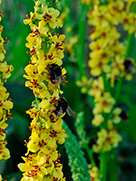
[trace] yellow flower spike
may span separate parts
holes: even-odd
[[[30,12],[30,16],[31,17],[27,16],[28,19],[24,21],[25,24],[29,24],[30,28],[33,31],[26,37],[27,41],[26,46],[31,50],[27,53],[31,55],[31,62],[25,67],[25,71],[26,75],[23,76],[27,79],[25,85],[34,91],[35,100],[32,104],[32,108],[27,111],[27,112],[33,120],[30,125],[31,135],[28,142],[26,142],[27,150],[26,157],[22,159],[26,162],[18,165],[21,171],[24,172],[21,180],[37,180],[41,181],[46,180],[57,180],[64,181],[62,169],[62,164],[60,164],[58,160],[60,156],[57,151],[57,144],[63,144],[67,136],[64,129],[62,129],[62,124],[63,122],[61,118],[64,116],[66,111],[62,110],[63,105],[61,101],[65,101],[58,96],[63,93],[60,89],[60,83],[66,83],[65,79],[66,69],[61,67],[62,63],[62,59],[64,56],[64,43],[65,35],[62,35],[53,33],[53,29],[63,26],[58,18],[60,12],[51,7],[42,4],[42,1],[35,2],[34,13]]]
[[[128,118],[124,111],[117,107],[116,107],[116,101],[118,101],[118,97],[115,99],[112,97],[117,85],[117,94],[119,93],[118,89],[122,79],[124,77],[128,80],[132,80],[132,76],[135,71],[135,66],[134,61],[127,57],[128,56],[131,40],[128,41],[128,47],[121,39],[120,30],[117,28],[119,24],[123,24],[124,30],[127,30],[130,35],[128,36],[132,38],[132,34],[136,34],[136,28],[135,24],[136,20],[136,14],[133,9],[131,9],[132,4],[136,2],[135,0],[127,0],[123,1],[119,0],[106,0],[108,1],[97,3],[93,2],[93,8],[89,10],[88,15],[88,24],[91,25],[92,29],[90,33],[90,39],[91,39],[89,47],[91,51],[88,64],[90,68],[90,73],[92,76],[96,76],[92,82],[90,90],[88,90],[88,94],[94,97],[95,105],[93,109],[94,119],[93,117],[92,124],[95,126],[100,126],[100,130],[97,134],[98,138],[95,145],[93,145],[93,151],[100,154],[100,159],[103,163],[102,164],[103,168],[102,169],[105,180],[106,180],[106,167],[107,161],[106,154],[102,154],[100,153],[108,152],[117,147],[122,139],[115,128],[116,124],[120,123],[121,119],[127,120]],[[101,87],[100,85],[99,77],[103,76],[104,84],[103,82]],[[92,171],[92,179],[95,180],[95,172]]]
[[[2,38],[3,26],[0,26],[0,72],[1,76],[0,81],[0,161],[9,159],[10,157],[10,153],[8,149],[6,148],[7,142],[6,140],[5,142],[6,134],[7,131],[4,130],[8,127],[8,124],[6,122],[7,119],[11,119],[11,116],[10,109],[14,108],[13,107],[13,102],[12,104],[11,99],[8,99],[9,95],[9,93],[7,93],[7,89],[4,86],[4,84],[10,76],[13,69],[14,68],[10,65],[9,64],[8,66],[6,61],[3,62],[4,58],[5,58],[6,50],[5,51],[4,46],[9,42]],[[1,15],[0,20],[1,21],[3,16],[1,11]],[[1,3],[3,1],[0,1],[0,5]]]

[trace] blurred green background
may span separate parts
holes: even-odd
[[[13,119],[8,121],[9,126],[7,136],[8,145],[7,146],[10,150],[11,154],[11,158],[8,160],[0,163],[0,174],[2,174],[4,179],[8,180],[17,181],[21,179],[21,174],[17,166],[18,163],[22,162],[21,156],[23,156],[26,152],[26,148],[24,145],[24,140],[28,140],[30,132],[28,127],[31,121],[29,117],[25,112],[31,107],[31,103],[34,98],[31,90],[30,90],[24,86],[25,80],[23,77],[24,71],[24,67],[28,64],[30,57],[25,51],[28,51],[25,45],[26,41],[26,37],[29,33],[29,27],[23,24],[23,20],[30,11],[33,11],[34,4],[32,0],[3,0],[1,7],[3,11],[4,17],[2,21],[2,25],[4,26],[3,37],[7,37],[10,42],[6,47],[7,54],[6,55],[6,59],[8,63],[14,65],[14,70],[6,85],[11,98],[14,103],[14,107],[12,111]],[[120,134],[122,135],[123,139],[119,146],[118,151],[118,169],[119,181],[136,181],[136,112],[136,75],[133,80],[129,82],[124,82],[122,89],[122,93],[119,102],[119,106],[127,110],[129,118],[128,122],[124,122],[120,123],[119,128]],[[87,133],[91,137],[90,142],[90,149],[96,137],[97,128],[93,128],[91,124],[92,116],[92,108],[87,96],[80,93],[80,88],[76,87],[76,82],[77,78],[80,74],[78,66],[75,62],[70,62],[67,54],[64,59],[64,63],[63,65],[67,71],[67,77],[68,83],[66,87],[62,86],[62,90],[64,91],[64,96],[68,101],[71,108],[77,112],[84,111],[85,119],[85,129]],[[61,161],[64,166],[63,170],[66,177],[68,181],[72,181],[70,169],[68,165],[68,158],[65,152],[64,144],[63,146],[59,146],[59,150],[62,156]],[[78,1],[72,1],[71,5],[72,9],[71,15],[72,19],[72,23],[75,22],[73,34],[77,34],[78,24],[76,12],[78,13],[78,6],[75,5],[78,4]],[[74,119],[66,115],[64,119],[74,134],[76,135],[74,124]],[[85,62],[88,58],[89,49],[88,47],[89,41],[88,35],[90,30],[88,26],[86,26]],[[136,40],[133,36],[132,46],[130,56],[136,59]],[[99,164],[98,158],[98,154],[94,154],[97,164]],[[88,162],[88,157],[85,151],[85,156]],[[65,22],[63,27],[67,26]],[[88,70],[86,66],[86,70],[88,74]]]

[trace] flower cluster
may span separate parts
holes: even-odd
[[[98,135],[97,144],[93,145],[93,150],[97,153],[109,151],[113,148],[115,148],[119,145],[118,144],[122,139],[121,137],[114,128],[112,129],[105,130],[107,129],[101,129],[99,133],[98,131]]]
[[[7,125],[6,120],[13,118],[11,116],[10,109],[12,109],[13,105],[10,98],[8,98],[9,96],[9,92],[8,94],[6,87],[5,89],[4,84],[10,76],[13,69],[12,65],[7,65],[7,62],[5,61],[4,60],[6,52],[5,48],[4,50],[4,45],[6,45],[8,43],[7,38],[3,39],[1,35],[3,30],[3,26],[1,24],[0,27],[0,161],[8,159],[10,157],[10,153],[8,149],[5,147],[7,143],[7,141],[5,141],[7,131],[4,130],[8,127],[8,123]],[[2,20],[3,14],[2,16],[2,11],[0,11],[0,21]],[[1,5],[1,0],[0,3]]]
[[[125,76],[127,80],[130,80],[134,71],[134,60],[125,57],[126,48],[124,43],[120,42],[120,34],[117,28],[119,24],[124,22],[125,14],[126,12],[126,17],[129,16],[135,17],[134,13],[130,12],[125,9],[127,6],[125,1],[118,0],[114,1],[112,0],[108,0],[106,5],[97,1],[94,4],[93,9],[90,10],[88,14],[88,24],[94,26],[90,36],[91,42],[89,46],[91,50],[89,64],[91,76],[97,76],[98,78],[93,80],[91,89],[88,92],[88,94],[94,97],[95,106],[93,110],[94,118],[91,123],[95,126],[102,126],[98,134],[98,138],[96,143],[93,147],[94,152],[102,152],[109,151],[113,148],[117,147],[119,142],[121,141],[121,136],[116,132],[115,125],[120,122],[121,118],[120,113],[121,115],[121,108],[115,108],[116,99],[111,91],[116,85],[120,78]],[[135,31],[133,27],[132,29],[130,24],[134,21],[134,18],[131,18],[132,22],[128,22],[127,26],[124,24],[125,29],[130,33],[134,33]]]
[[[67,102],[62,96],[60,99],[59,94],[63,93],[60,88],[60,84],[66,84],[65,76],[66,70],[61,67],[62,63],[62,59],[64,56],[64,45],[63,40],[65,39],[65,35],[61,34],[56,34],[54,31],[55,28],[62,27],[62,24],[59,18],[60,12],[52,7],[50,7],[50,3],[43,4],[44,1],[39,0],[35,2],[34,13],[30,12],[30,18],[28,15],[24,23],[29,25],[32,32],[28,36],[26,46],[31,50],[27,53],[31,55],[31,61],[25,68],[26,75],[23,76],[27,79],[25,86],[31,89],[34,93],[35,99],[32,104],[33,107],[26,112],[32,117],[32,121],[30,125],[31,135],[28,142],[26,142],[27,148],[28,150],[26,155],[23,159],[25,163],[21,163],[18,165],[20,169],[23,173],[23,178],[20,180],[36,180],[43,181],[41,180],[52,181],[63,181],[66,179],[63,177],[62,166],[59,159],[61,155],[57,152],[57,144],[63,144],[67,136],[64,129],[62,127],[62,118],[65,114],[68,106]]]
[[[111,86],[113,87],[114,86],[114,82],[118,77],[123,76],[128,74],[132,74],[133,70],[133,69],[127,71],[127,67],[130,65],[126,65],[126,61],[125,56],[126,49],[125,45],[121,42],[119,41],[120,35],[121,34],[117,31],[117,27],[120,23],[125,23],[125,13],[127,13],[126,16],[127,17],[131,16],[134,17],[136,16],[133,12],[130,12],[123,9],[127,6],[126,5],[124,1],[118,0],[114,1],[110,0],[106,6],[100,4],[96,5],[94,5],[94,9],[89,11],[88,16],[89,20],[88,21],[89,24],[94,26],[94,28],[91,33],[90,37],[92,41],[90,45],[91,52],[90,55],[89,66],[91,69],[91,74],[94,76],[98,76],[102,74],[102,72],[105,72],[107,76],[111,81]],[[135,29],[134,23],[135,19],[133,18],[129,18],[127,19],[132,20],[131,25],[127,24],[126,25],[124,24],[124,27],[129,27],[124,29],[129,30],[129,33],[135,33]],[[129,60],[131,65],[133,66],[133,61]],[[134,27],[132,31],[131,26]]]
[[[99,172],[99,169],[95,166],[93,166],[89,164],[88,166],[90,175],[90,180],[93,181],[100,181],[101,180],[101,176]]]
[[[79,39],[80,38],[76,35],[74,35],[74,26],[71,24],[74,24],[74,19],[71,19],[71,11],[70,2],[62,1],[58,3],[57,6],[60,11],[62,11],[61,16],[60,14],[59,19],[60,21],[65,23],[65,26],[63,27],[63,31],[68,39],[66,38],[64,42],[65,46],[65,53],[66,57],[68,54],[68,59],[71,61],[75,62],[76,61],[75,54],[75,48]]]
[[[89,5],[90,4],[92,0],[81,0],[83,4]]]
[[[89,87],[91,84],[93,80],[92,79],[91,77],[89,80],[88,80],[86,76],[82,76],[84,77],[81,77],[81,81],[77,80],[79,81],[76,82],[77,86],[81,87],[81,91],[83,94],[88,92],[89,91]]]
[[[135,33],[135,29],[136,27],[132,26],[135,20],[135,14],[129,10],[126,10],[128,6],[128,2],[119,0],[114,1],[112,0],[107,0],[105,4],[98,1],[94,2],[93,9],[90,9],[88,15],[88,21],[89,25],[94,26],[90,36],[91,42],[89,46],[91,50],[89,64],[91,76],[97,76],[97,78],[92,81],[91,88],[88,92],[89,95],[94,97],[95,106],[93,110],[94,118],[91,123],[95,126],[102,126],[98,134],[98,138],[95,145],[93,146],[93,150],[98,153],[102,152],[109,151],[113,148],[117,147],[119,142],[121,141],[121,136],[117,132],[115,126],[117,124],[121,121],[121,114],[122,110],[117,107],[115,109],[116,100],[115,96],[112,91],[116,85],[118,81],[120,81],[121,77],[126,77],[127,80],[130,80],[134,71],[134,61],[130,58],[126,57],[126,47],[124,43],[119,41],[121,36],[118,30],[118,25],[123,23],[125,30],[128,30],[128,33]],[[133,18],[129,18],[130,15]],[[127,22],[127,18],[129,19]]]
[[[74,45],[76,45],[78,41],[78,37],[76,36],[72,37],[71,35],[70,39],[65,41],[66,54],[67,52],[70,56],[70,59],[74,57],[75,55]],[[71,31],[71,30],[70,29],[70,31]]]
[[[133,1],[127,1],[115,0],[117,1],[109,0],[103,2],[97,0],[92,3],[93,5],[88,13],[88,24],[93,27],[90,36],[91,42],[89,46],[91,50],[89,56],[90,58],[88,63],[90,70],[91,76],[95,77],[97,78],[91,78],[88,80],[84,77],[76,84],[81,87],[82,94],[87,92],[89,96],[93,96],[95,104],[93,110],[94,117],[91,123],[95,126],[101,126],[100,132],[98,132],[98,139],[96,143],[93,147],[94,151],[99,152],[109,151],[113,148],[118,146],[118,144],[121,140],[121,136],[117,132],[115,128],[116,124],[120,122],[122,118],[122,112],[124,111],[117,107],[115,109],[116,99],[116,95],[112,92],[117,90],[115,88],[120,80],[124,77],[128,80],[132,80],[132,75],[135,71],[134,66],[135,68],[134,60],[126,55],[127,48],[124,42],[120,41],[121,34],[119,32],[120,23],[124,25],[124,30],[126,30],[131,34],[136,32],[136,26],[134,26],[136,19],[136,14],[131,11],[132,7]]]
[[[130,12],[131,6],[134,4],[132,3],[136,3],[136,2],[135,0],[131,0],[129,1],[127,0],[127,1],[126,9],[121,12],[121,22],[124,26],[124,29],[128,31],[130,35],[131,34],[134,33],[136,38],[136,28],[135,24],[136,20],[136,13],[134,12]]]

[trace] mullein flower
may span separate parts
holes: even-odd
[[[90,72],[92,76],[98,76],[92,81],[91,85],[92,87],[87,91],[88,95],[93,96],[94,98],[95,105],[93,109],[94,119],[93,117],[92,124],[95,126],[102,126],[98,135],[97,144],[93,146],[94,151],[100,153],[100,152],[109,151],[114,147],[116,147],[121,140],[121,136],[116,131],[115,127],[121,120],[120,113],[121,115],[121,109],[115,107],[116,101],[111,95],[108,91],[106,86],[110,86],[112,90],[115,86],[117,81],[122,77],[124,77],[128,80],[132,79],[132,75],[135,71],[135,67],[134,60],[125,57],[126,48],[124,43],[119,40],[121,35],[118,31],[117,27],[120,23],[124,24],[124,29],[128,31],[130,34],[136,32],[134,24],[135,18],[135,13],[131,12],[130,8],[133,2],[117,0],[116,1],[110,0],[106,0],[106,7],[103,2],[99,1],[92,2],[94,7],[90,9],[88,13],[88,24],[94,27],[93,28],[90,34],[91,43],[90,43],[89,47],[91,51],[89,55],[90,58],[88,64],[90,68]],[[105,121],[107,126],[102,130]],[[105,81],[110,81],[110,84]]]
[[[112,98],[109,92],[105,92],[101,94],[101,96],[96,98],[95,101],[96,105],[95,103],[95,108],[93,109],[93,113],[96,114],[103,112],[104,113],[110,113],[110,111],[111,111],[113,106],[115,103],[115,102],[114,98]]]
[[[11,116],[10,109],[14,108],[13,107],[13,103],[12,103],[10,98],[8,98],[9,96],[9,92],[8,94],[6,87],[5,89],[4,84],[10,76],[13,69],[14,68],[10,65],[7,65],[7,62],[5,61],[4,60],[6,52],[5,48],[4,50],[4,45],[6,45],[8,43],[7,38],[3,39],[2,36],[3,26],[0,26],[0,76],[1,74],[0,79],[0,160],[6,160],[10,157],[10,153],[8,149],[6,148],[7,142],[8,141],[5,141],[7,131],[4,130],[8,127],[8,123],[7,125],[6,120],[13,118]],[[3,14],[2,16],[2,11],[0,11],[0,21],[2,20]],[[0,3],[1,5],[1,0]]]
[[[82,76],[84,77],[81,77],[81,81],[77,80],[79,81],[76,82],[77,86],[81,87],[81,91],[83,94],[87,93],[88,90],[92,82],[92,78],[91,78],[88,80],[86,76]]]
[[[94,98],[100,97],[102,94],[104,90],[104,86],[103,79],[100,75],[98,78],[98,79],[93,80],[91,85],[91,89],[88,90],[88,95],[93,96],[94,96]]]
[[[82,3],[88,5],[90,4],[92,0],[81,0]]]
[[[97,92],[94,94],[97,95],[93,97],[95,97],[94,102],[95,102],[95,106],[93,110],[94,117],[92,121],[92,124],[95,126],[100,126],[104,120],[103,114],[105,113],[106,114],[110,113],[115,103],[115,101],[111,96],[109,92],[101,92],[101,90],[98,90],[102,93],[101,94],[97,94],[99,93],[97,89]]]
[[[104,116],[103,118],[102,114],[95,114],[93,120],[92,119],[92,124],[95,126],[100,126],[103,121],[104,121]]]
[[[133,12],[131,12],[131,5],[136,1],[125,1],[117,0],[115,1],[111,0],[107,0],[107,4],[105,7],[104,3],[98,2],[93,2],[93,9],[91,8],[88,14],[88,23],[93,26],[93,30],[91,31],[90,38],[92,40],[89,46],[91,50],[90,57],[88,64],[90,68],[90,72],[92,76],[99,76],[92,81],[92,89],[88,90],[88,94],[94,97],[95,105],[93,111],[94,117],[91,123],[95,126],[101,126],[100,130],[98,133],[98,138],[95,145],[93,145],[93,150],[98,153],[109,151],[113,148],[117,147],[122,138],[116,131],[115,127],[122,119],[121,114],[127,119],[126,115],[120,108],[116,107],[115,108],[116,100],[111,96],[110,92],[106,92],[106,89],[104,81],[110,80],[110,85],[113,89],[117,82],[121,77],[125,77],[128,81],[132,79],[132,75],[135,71],[135,64],[133,59],[129,58],[125,58],[125,54],[126,50],[125,44],[119,41],[121,35],[120,34],[117,29],[117,25],[121,23],[124,24],[124,29],[128,31],[129,35],[136,32],[136,26],[134,26],[136,18],[136,14]],[[104,122],[106,122],[106,127],[104,127]],[[105,75],[105,78],[102,76]]]
[[[121,136],[117,133],[116,129],[112,128],[114,129],[105,130],[107,129],[102,129],[97,133],[98,137],[98,138],[95,145],[93,145],[93,148],[94,152],[98,153],[110,151],[112,148],[116,148],[121,140],[122,140]]]
[[[100,181],[101,179],[101,175],[98,168],[99,167],[93,166],[90,164],[89,163],[88,167],[90,175],[90,181]]]
[[[75,56],[75,52],[73,47],[75,46],[73,45],[76,45],[78,41],[78,37],[76,35],[75,37],[71,37],[69,40],[65,41],[65,44],[66,52],[69,53],[70,57],[74,57]]]
[[[67,37],[64,42],[65,46],[65,51],[66,57],[68,54],[68,59],[73,62],[76,62],[75,51],[76,46],[78,42],[79,38],[77,35],[74,35],[74,29],[73,31],[74,25],[73,27],[74,23],[74,20],[71,21],[71,9],[70,4],[65,1],[61,1],[63,2],[58,3],[58,7],[62,12],[60,16],[59,15],[59,19],[60,21],[65,23],[65,25],[63,29],[63,30]]]
[[[32,32],[28,35],[27,40],[26,46],[31,50],[27,53],[31,55],[31,61],[25,68],[26,73],[24,76],[27,80],[25,85],[31,89],[32,89],[36,100],[32,104],[32,108],[27,111],[27,114],[29,114],[32,121],[30,125],[31,135],[28,142],[26,141],[27,150],[26,157],[22,157],[25,163],[20,163],[18,166],[21,171],[24,172],[21,180],[32,180],[63,181],[66,179],[63,177],[62,166],[59,159],[60,155],[57,150],[57,144],[63,144],[67,136],[64,129],[62,127],[62,117],[66,114],[67,105],[62,104],[62,99],[58,95],[63,93],[60,88],[60,84],[66,84],[67,82],[65,79],[66,70],[60,66],[62,65],[62,59],[64,56],[64,43],[65,35],[61,35],[52,32],[55,28],[62,27],[61,21],[59,19],[60,12],[52,7],[48,7],[50,3],[44,4],[43,5],[43,1],[36,1],[34,8],[34,13],[30,12],[30,17],[27,16],[28,19],[23,22],[29,25]]]
[[[123,23],[126,31],[127,29],[129,33],[134,33],[136,32],[134,24],[136,16],[136,14],[125,9],[127,8],[128,2],[125,5],[125,2],[118,0],[116,1],[108,1],[107,6],[106,6],[99,4],[95,4],[94,2],[94,8],[89,11],[88,16],[88,22],[89,24],[94,26],[94,28],[90,36],[91,40],[93,40],[90,44],[91,53],[90,54],[90,59],[88,63],[90,68],[91,68],[90,73],[94,76],[98,76],[102,74],[102,72],[105,72],[108,79],[110,79],[111,83],[111,87],[114,87],[115,78],[117,77],[124,76],[128,79],[125,73],[124,64],[125,58],[124,60],[126,50],[125,45],[119,41],[120,35],[121,34],[117,31],[117,27],[116,27],[119,23]],[[132,76],[132,71],[131,74]]]
[[[124,29],[128,31],[129,35],[130,34],[134,33],[135,35],[136,38],[136,26],[134,25],[136,21],[136,14],[135,12],[131,12],[131,7],[133,3],[136,3],[136,2],[135,0],[131,0],[129,1],[127,0],[127,4],[126,5],[124,11],[122,11],[121,16],[121,23],[123,23],[124,27]]]

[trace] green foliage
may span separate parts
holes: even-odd
[[[75,124],[76,131],[78,135],[81,140],[80,143],[83,148],[84,148],[84,144],[88,144],[89,140],[87,139],[85,130],[84,119],[84,112],[80,112],[79,114],[78,112],[77,118]]]
[[[65,145],[66,150],[69,160],[69,165],[71,168],[72,175],[73,181],[88,181],[90,180],[90,176],[88,171],[86,159],[84,158],[84,154],[82,150],[80,148],[79,144],[76,139],[76,138],[72,133],[71,131],[66,124],[67,123],[63,123],[63,127],[64,127],[68,136],[68,138],[66,138]]]
[[[83,49],[76,45],[75,50],[80,53],[74,58],[74,62],[70,62],[69,55],[66,51],[62,66],[65,67],[67,71],[67,79],[68,83],[66,87],[62,86],[64,92],[64,96],[68,101],[69,106],[75,111],[79,113],[74,125],[72,118],[65,116],[68,127],[64,122],[64,127],[69,137],[66,140],[65,146],[66,148],[67,156],[65,156],[65,151],[61,148],[61,152],[63,165],[63,170],[67,180],[71,181],[70,172],[67,163],[67,157],[68,155],[69,166],[71,167],[72,177],[74,181],[89,181],[90,177],[88,172],[87,163],[85,159],[84,154],[80,147],[81,145],[87,155],[88,162],[94,165],[92,159],[92,155],[95,156],[96,164],[97,165],[98,155],[92,154],[90,149],[91,145],[95,143],[96,135],[98,128],[92,127],[91,123],[92,117],[92,108],[94,105],[93,97],[88,97],[80,93],[80,89],[75,83],[81,74],[80,69],[86,69],[87,75],[90,75],[87,67],[88,55],[90,51],[88,47],[89,41],[88,39],[90,27],[85,24],[83,27],[84,22],[77,20],[83,15],[79,6],[80,1],[66,0],[60,0],[58,4],[63,3],[63,12],[69,11],[68,15],[64,21],[64,26],[60,33],[66,33],[66,39],[69,40],[70,36],[76,36],[78,32],[84,32],[86,27],[86,33],[84,33],[85,41],[83,36],[79,40],[85,44],[85,48],[80,45]],[[8,64],[12,64],[14,67],[12,74],[6,85],[7,89],[10,94],[10,97],[14,103],[13,114],[13,119],[8,121],[9,126],[7,130],[7,139],[8,143],[7,146],[11,152],[11,158],[8,160],[0,163],[0,172],[3,176],[4,180],[12,180],[19,181],[22,175],[17,168],[18,163],[22,162],[21,156],[23,156],[26,152],[26,148],[24,145],[24,139],[28,140],[30,132],[28,127],[31,119],[29,117],[25,112],[31,107],[31,103],[34,98],[32,92],[29,88],[25,88],[24,84],[25,84],[23,77],[24,72],[24,68],[30,60],[30,56],[25,52],[29,50],[25,46],[26,38],[30,31],[28,26],[23,25],[23,19],[25,19],[27,14],[33,10],[34,0],[3,0],[1,7],[4,17],[1,24],[4,26],[3,37],[7,37],[10,42],[5,48],[7,52],[6,57]],[[128,180],[136,180],[136,136],[135,132],[136,122],[136,75],[130,82],[126,82],[121,85],[121,93],[118,97],[118,103],[119,107],[124,108],[128,114],[129,118],[128,122],[121,122],[118,128],[124,140],[120,143],[116,158],[118,163],[118,167],[117,171],[120,175],[119,180],[127,181]],[[133,34],[131,46],[129,50],[129,57],[136,58],[136,40]],[[79,144],[75,136],[71,133],[70,128],[74,133],[75,127],[79,140]],[[56,0],[42,0],[45,2],[54,3]],[[82,52],[84,49],[84,62],[86,67],[83,66]],[[72,31],[67,33],[67,27],[71,27]],[[128,34],[122,32],[124,40]],[[79,61],[79,65],[76,63],[77,57],[82,61]],[[105,3],[105,0],[101,0],[101,3]],[[81,23],[79,28],[78,26],[79,22]],[[36,105],[36,101],[32,102],[37,106]],[[121,29],[121,25],[117,28]],[[111,167],[114,167],[113,163]],[[83,10],[85,6],[81,9]],[[86,139],[90,138],[90,140]],[[127,40],[126,45],[127,47]]]

